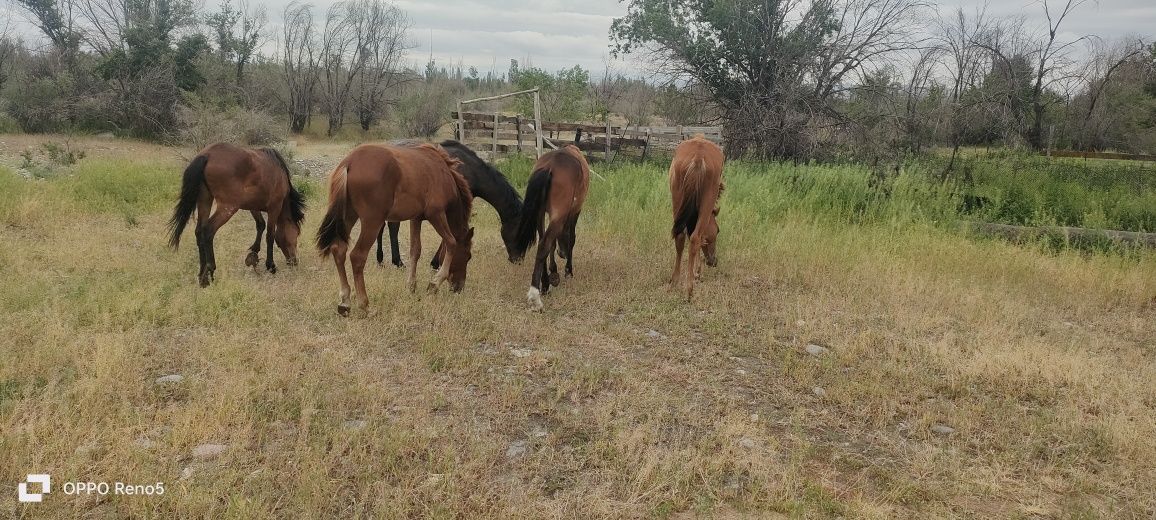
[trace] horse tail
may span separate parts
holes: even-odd
[[[168,225],[170,234],[169,239],[169,246],[177,249],[182,234],[196,207],[202,189],[206,187],[204,171],[208,161],[208,156],[202,154],[195,157],[183,172],[181,189],[179,197]]]
[[[514,253],[519,256],[524,254],[535,242],[543,224],[550,187],[552,183],[552,172],[547,166],[534,171],[529,179],[521,218],[516,236]]]
[[[681,205],[677,208],[672,229],[672,238],[684,233],[688,235],[693,233],[699,218],[700,206],[700,198],[703,192],[703,182],[708,178],[705,158],[700,156],[689,161],[679,180],[681,184],[680,188],[682,195]]]
[[[329,182],[329,206],[317,233],[316,246],[323,257],[329,255],[331,246],[338,242],[349,242],[349,230],[346,225],[346,214],[348,205],[347,182],[347,176],[348,158],[345,158],[330,175]]]

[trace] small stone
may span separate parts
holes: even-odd
[[[142,436],[135,439],[134,444],[138,447],[144,449],[150,449],[155,446],[155,442],[150,439]]]
[[[811,389],[813,394],[817,397],[822,398],[828,394],[824,388],[816,386]]]
[[[529,357],[533,351],[528,348],[511,348],[510,352],[514,357],[521,358]]]
[[[807,321],[800,319],[795,322],[795,324],[796,326],[801,327],[805,325]]]
[[[168,384],[174,384],[182,382],[184,380],[184,376],[177,374],[164,375],[166,376],[158,377],[154,382],[159,385]]]
[[[1074,327],[1075,325],[1076,324],[1070,321],[1064,321],[1063,324],[1064,325],[1067,327]]]
[[[949,426],[942,424],[936,424],[931,427],[931,431],[936,434],[943,435],[949,435],[955,432],[955,429]]]
[[[813,356],[820,356],[828,353],[831,351],[826,347],[814,343],[810,343],[805,346],[806,352]]]
[[[739,375],[747,375],[747,371],[744,369],[743,369],[739,368],[741,369],[736,369],[736,373]]]
[[[655,330],[651,329],[646,333],[646,336],[652,339],[667,339],[667,336]]]
[[[745,449],[752,449],[756,446],[756,442],[751,438],[743,437],[739,442],[740,446]]]
[[[543,438],[547,436],[549,432],[545,428],[541,427],[534,427],[531,432],[531,436],[535,438]]]
[[[193,448],[192,453],[192,457],[199,459],[210,459],[219,456],[227,450],[227,446],[222,444],[202,444]]]
[[[519,440],[511,443],[508,447],[506,453],[506,457],[509,459],[514,459],[522,456],[526,453],[527,445],[527,441],[523,440]]]
[[[194,469],[190,466],[187,466],[182,469],[179,480],[184,480],[188,479],[192,477],[194,473]]]
[[[750,416],[751,423],[752,422],[756,422],[758,421],[760,416],[756,413],[752,413]]]
[[[364,420],[358,419],[356,420],[348,420],[343,422],[343,428],[351,430],[359,430],[365,428],[368,423]]]

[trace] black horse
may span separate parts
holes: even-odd
[[[510,262],[516,262],[522,259],[514,254],[514,243],[520,220],[523,204],[520,195],[510,184],[503,174],[481,158],[465,145],[455,140],[446,140],[439,144],[451,157],[460,160],[462,164],[458,166],[459,173],[465,178],[474,197],[487,201],[497,212],[501,222],[501,235],[507,251]],[[400,256],[398,240],[399,222],[388,222],[392,264],[398,267],[404,266]],[[385,228],[379,231],[377,253],[377,260],[379,265],[384,263],[383,239]],[[442,258],[441,247],[430,262],[431,268],[438,269]],[[396,141],[393,143],[402,145],[421,144],[416,141]]]

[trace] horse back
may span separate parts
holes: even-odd
[[[218,204],[239,209],[272,212],[278,211],[289,190],[289,178],[281,161],[262,151],[239,147],[226,143],[216,143],[205,148],[200,154],[208,158],[205,168],[205,183],[209,191]]]

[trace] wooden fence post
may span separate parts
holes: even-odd
[[[608,113],[605,117],[606,127],[606,135],[605,158],[605,162],[609,163],[611,159],[611,124],[609,120]]]
[[[521,128],[520,115],[515,115],[516,136],[518,153],[521,154],[522,152],[522,139]]]
[[[493,138],[492,143],[492,151],[490,161],[495,160],[498,155],[498,137],[499,115],[495,108],[494,119],[494,123],[492,135]]]
[[[543,141],[542,130],[542,125],[540,109],[540,93],[535,89],[534,96],[534,101],[536,141],[536,153],[539,158],[542,154]]]
[[[464,123],[463,104],[460,100],[457,104],[458,114],[457,112],[458,132],[458,141],[464,143],[466,142],[464,131]]]

